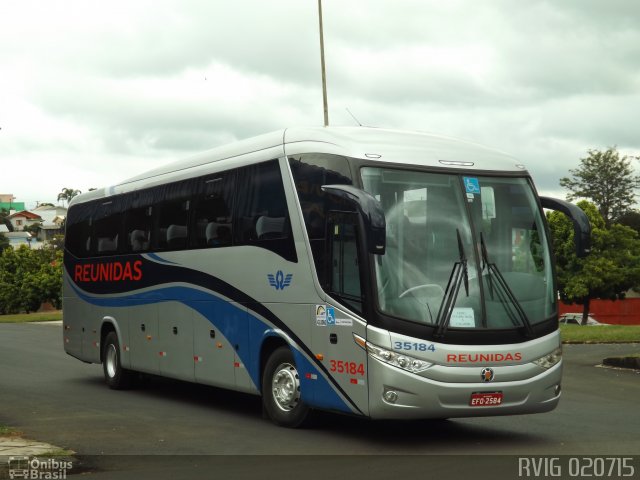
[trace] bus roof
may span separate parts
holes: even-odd
[[[224,162],[229,169],[235,167],[234,158],[271,149],[274,158],[304,153],[329,153],[368,160],[409,165],[457,168],[488,171],[523,172],[524,168],[517,159],[507,154],[475,143],[438,135],[414,131],[395,130],[367,127],[294,127],[265,134],[215,148],[187,158],[167,164],[132,177],[106,189],[100,189],[76,197],[72,203],[78,203],[144,187],[148,183],[161,183],[179,172],[183,173],[216,162]]]
[[[285,131],[285,148],[288,154],[292,154],[298,144],[304,144],[304,151],[310,152],[311,143],[315,142],[327,144],[337,154],[364,159],[385,162],[435,167],[456,166],[481,170],[506,171],[520,171],[524,170],[517,159],[505,153],[471,142],[423,132],[385,129],[368,127],[312,127],[308,128],[292,128]]]

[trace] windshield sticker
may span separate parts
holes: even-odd
[[[316,305],[315,310],[316,322],[316,326],[326,326],[327,324],[326,305]]]
[[[472,308],[462,307],[455,307],[452,312],[449,324],[451,327],[468,328],[474,328],[475,326],[474,312]]]
[[[481,189],[480,187],[478,178],[472,177],[463,177],[466,192],[472,194],[479,194],[481,193]]]

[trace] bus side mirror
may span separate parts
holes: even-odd
[[[383,209],[379,202],[367,192],[348,185],[324,185],[320,188],[325,192],[348,201],[356,207],[363,226],[367,249],[369,253],[381,255],[385,254],[386,244],[386,221]]]
[[[540,197],[542,207],[561,212],[568,216],[573,223],[574,229],[576,252],[577,257],[581,258],[585,257],[589,254],[591,245],[591,226],[587,215],[577,206],[566,201],[548,197]]]

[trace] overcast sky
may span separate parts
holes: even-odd
[[[63,186],[83,190],[108,185],[158,165],[241,138],[296,125],[322,125],[317,0],[100,0],[54,1],[0,0],[0,193],[12,193],[32,209],[37,201],[54,203]],[[469,0],[323,0],[330,124],[355,125],[346,107],[365,125],[428,131],[475,141],[513,154],[526,164],[541,192],[565,197],[557,182],[590,150],[616,145],[623,154],[640,156],[640,2],[631,0],[480,1]],[[632,161],[637,172],[640,162]]]

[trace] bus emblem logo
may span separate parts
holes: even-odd
[[[286,287],[288,287],[291,283],[292,278],[292,274],[285,274],[280,270],[278,270],[275,275],[271,274],[267,274],[269,285],[273,287],[277,290],[282,290]]]
[[[491,382],[494,378],[494,373],[493,369],[489,368],[483,368],[481,372],[481,378],[483,382]]]

